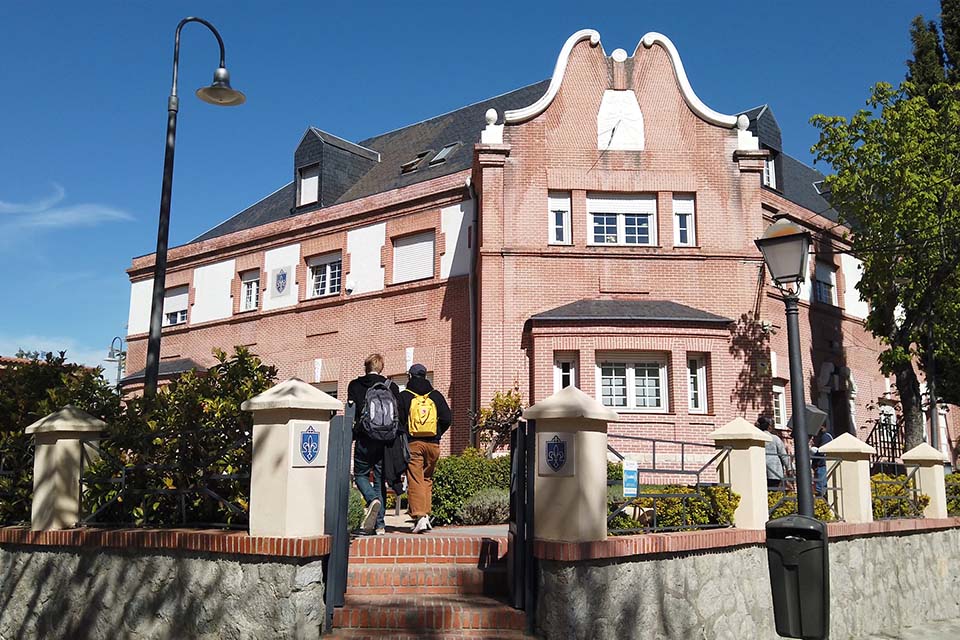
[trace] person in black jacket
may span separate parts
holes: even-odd
[[[360,426],[367,392],[376,383],[386,383],[397,399],[398,407],[400,394],[398,386],[381,375],[384,364],[383,357],[379,354],[371,354],[364,362],[365,374],[350,382],[348,389],[348,401],[355,409],[353,430],[355,443],[354,456],[354,480],[367,504],[361,529],[368,533],[375,532],[378,536],[385,533],[384,513],[386,502],[386,496],[384,476],[384,451],[386,443],[370,438]],[[373,484],[370,480],[371,470],[373,474]]]
[[[426,368],[421,364],[414,364],[409,371],[409,381],[406,387],[400,394],[400,413],[401,427],[408,434],[410,458],[407,470],[408,484],[408,500],[410,512],[414,519],[413,533],[422,533],[432,528],[429,518],[431,509],[433,476],[440,450],[439,443],[452,421],[452,414],[446,400],[440,392],[434,389],[426,377]]]

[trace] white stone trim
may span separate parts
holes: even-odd
[[[704,104],[694,92],[687,77],[679,54],[675,46],[668,37],[657,32],[649,32],[643,36],[634,53],[634,57],[641,45],[648,49],[658,43],[668,54],[683,98],[692,111],[704,120],[714,125],[731,129],[735,127],[744,131],[749,125],[749,119],[744,115],[739,116],[722,114],[711,109]]]
[[[576,44],[583,40],[589,39],[591,46],[597,46],[600,41],[600,35],[595,29],[584,29],[576,32],[567,39],[560,52],[549,87],[544,95],[531,105],[519,109],[504,111],[504,123],[511,124],[523,122],[543,113],[552,102],[559,90],[564,76],[569,56]]]

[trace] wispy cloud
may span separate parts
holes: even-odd
[[[28,229],[43,230],[94,226],[103,223],[132,220],[133,216],[125,211],[107,205],[94,203],[64,204],[66,193],[63,187],[54,182],[52,194],[29,202],[16,203],[0,200],[0,228],[9,230],[16,229]]]

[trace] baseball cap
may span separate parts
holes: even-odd
[[[409,375],[415,377],[425,377],[427,373],[427,370],[425,366],[421,364],[415,364],[410,367],[409,371]]]

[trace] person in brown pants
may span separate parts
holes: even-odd
[[[414,364],[409,371],[409,380],[406,387],[400,394],[400,406],[399,410],[401,425],[409,437],[410,459],[407,470],[409,511],[415,522],[411,530],[414,533],[423,533],[432,529],[429,516],[431,511],[433,475],[439,455],[439,442],[453,420],[446,400],[440,392],[434,389],[426,376],[428,370],[421,364]]]

